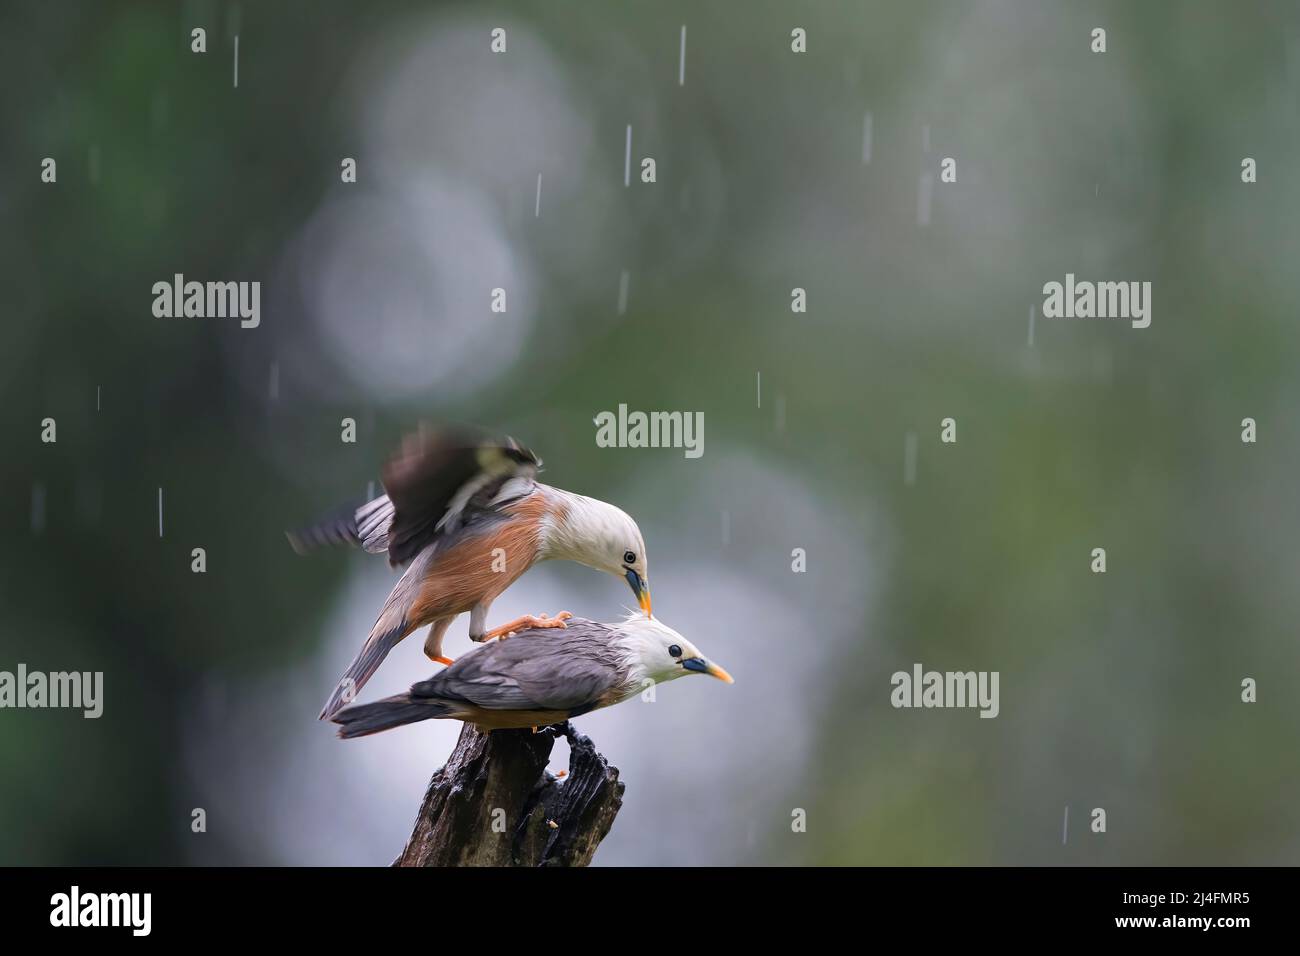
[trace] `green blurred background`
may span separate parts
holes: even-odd
[[[399,436],[421,419],[469,421],[515,435],[547,459],[546,481],[616,502],[636,516],[647,538],[657,613],[736,674],[734,688],[685,683],[580,722],[627,781],[626,803],[597,863],[1295,864],[1300,856],[1297,458],[1300,10],[1293,3],[1048,2],[328,3],[8,2],[0,16],[0,415],[3,425],[0,669],[103,670],[106,713],[0,710],[0,864],[388,863],[401,848],[429,775],[448,753],[457,728],[428,725],[343,744],[314,718],[394,580],[382,561],[356,552],[297,558],[281,532],[363,492]],[[1045,283],[1065,277],[1153,283],[1152,326],[1033,318]],[[912,667],[1000,671],[1001,715],[892,709],[889,676]],[[537,569],[493,607],[493,618],[562,608],[605,620],[621,614],[624,588],[579,567]],[[261,281],[262,323],[153,317],[151,286],[179,272],[192,279]],[[618,407],[704,412],[705,453],[595,447],[593,416]],[[414,640],[393,656],[364,696],[398,690],[431,670]],[[623,186],[626,126],[632,125],[632,184]],[[956,158],[958,182],[937,182],[942,158]],[[1107,833],[1087,832],[1092,808],[1106,808]],[[192,547],[207,549],[208,573],[190,573]],[[1107,549],[1107,574],[1089,572],[1092,548]],[[1240,702],[1242,678],[1259,681],[1258,703]],[[40,183],[42,158],[57,159],[57,183]],[[678,85],[681,25],[687,25],[685,85]],[[493,287],[507,289],[508,312],[489,311]],[[942,418],[957,420],[957,443],[939,442]],[[908,436],[915,435],[914,480],[903,477]],[[358,182],[340,182],[342,158],[357,159]],[[1258,160],[1258,183],[1240,182],[1245,156]],[[1107,53],[1090,52],[1092,28],[1107,29]],[[358,421],[358,442],[340,442],[342,418]],[[645,156],[656,159],[657,182],[637,181]],[[791,549],[806,549],[808,572],[791,573]],[[207,29],[207,53],[190,52],[193,28]],[[57,444],[39,440],[44,417],[57,420]],[[807,289],[807,313],[791,312],[792,288]],[[494,27],[507,30],[507,53],[489,51]],[[1258,421],[1258,443],[1239,440],[1246,416]],[[807,53],[791,52],[793,28],[807,30]],[[462,620],[447,647],[467,647]]]

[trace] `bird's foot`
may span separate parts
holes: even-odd
[[[565,621],[573,616],[571,612],[562,611],[553,617],[546,615],[526,615],[518,618],[488,632],[481,639],[485,641],[495,638],[504,639],[519,631],[534,628],[566,628]]]
[[[554,740],[563,737],[571,740],[576,735],[576,731],[569,719],[561,722],[540,727],[534,729],[534,732],[545,732],[550,734]]]
[[[449,666],[454,663],[454,659],[446,656],[438,655],[427,655],[432,662],[441,664],[445,666]]]

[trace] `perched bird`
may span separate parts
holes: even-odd
[[[646,616],[651,613],[645,545],[636,522],[614,505],[536,482],[541,459],[512,440],[498,441],[462,429],[424,428],[408,437],[381,473],[385,494],[341,513],[305,531],[289,533],[289,541],[300,554],[317,544],[352,542],[373,553],[387,553],[391,566],[409,565],[389,595],[363,647],[338,684],[319,716],[324,720],[351,701],[396,644],[421,626],[431,625],[423,650],[432,661],[452,664],[442,653],[442,638],[455,617],[468,610],[470,639],[480,642],[523,627],[564,628],[567,611],[553,617],[528,615],[488,632],[487,617],[492,601],[539,560],[564,558],[625,578]]]
[[[356,737],[427,719],[459,719],[489,730],[545,726],[624,701],[642,692],[647,686],[695,673],[708,674],[730,684],[734,681],[724,669],[706,659],[688,640],[656,619],[635,613],[619,624],[605,624],[574,618],[565,629],[530,629],[476,648],[430,679],[413,685],[409,692],[371,703],[348,707],[332,716],[342,738]]]

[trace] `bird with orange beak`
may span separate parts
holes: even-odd
[[[371,703],[346,708],[332,716],[342,738],[353,738],[428,719],[457,719],[489,730],[552,725],[632,698],[650,686],[694,674],[704,674],[732,684],[731,676],[678,633],[654,618],[634,613],[622,622],[610,625],[575,618],[565,630],[526,631],[508,640],[495,641],[473,650],[430,679],[413,685],[409,692]]]
[[[430,626],[423,650],[430,659],[449,666],[453,661],[442,653],[443,636],[458,614],[469,612],[469,635],[476,643],[526,628],[564,628],[568,613],[523,617],[488,631],[487,618],[492,602],[531,567],[545,559],[567,559],[625,579],[646,616],[651,615],[645,547],[638,525],[623,510],[605,502],[546,485],[534,480],[542,461],[512,440],[497,441],[461,429],[425,428],[407,438],[381,473],[385,494],[307,530],[288,534],[290,542],[300,554],[316,545],[339,542],[356,543],[370,553],[387,553],[390,565],[407,568],[388,597],[366,641],[321,712],[321,719],[330,718],[357,694],[397,643],[421,627]]]

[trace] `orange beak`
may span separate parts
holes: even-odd
[[[648,616],[652,615],[651,597],[647,584],[637,571],[626,567],[625,577],[638,601],[641,610]]]
[[[734,680],[728,672],[718,665],[701,657],[687,659],[682,661],[682,666],[688,670],[709,675],[729,684],[734,684]]]

